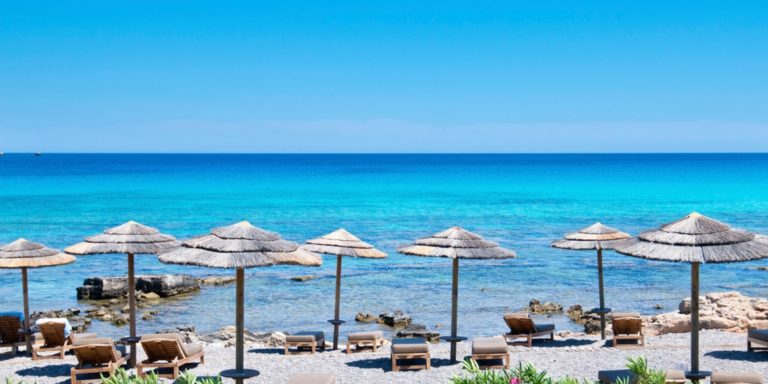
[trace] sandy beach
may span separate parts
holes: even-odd
[[[461,373],[461,365],[448,365],[448,343],[431,345],[433,369],[429,371],[391,373],[388,346],[375,353],[369,352],[348,355],[340,351],[320,352],[314,355],[284,356],[282,348],[273,348],[255,344],[247,346],[246,367],[260,370],[261,376],[247,382],[258,383],[286,383],[291,374],[309,372],[337,374],[337,383],[448,383],[452,376]],[[673,369],[689,361],[689,334],[671,334],[647,337],[647,347],[612,348],[600,341],[598,337],[580,336],[564,339],[559,337],[553,342],[538,342],[530,349],[523,347],[509,347],[513,366],[522,362],[530,362],[540,369],[545,369],[554,377],[567,376],[595,380],[599,370],[624,368],[626,357],[645,356],[652,367],[660,369]],[[715,371],[755,371],[768,378],[768,354],[746,352],[746,334],[717,331],[702,331],[702,368]],[[5,352],[0,359],[0,377],[13,376],[24,381],[42,384],[69,382],[69,369],[77,360],[69,354],[64,361],[57,360],[33,361],[21,355],[13,358]],[[216,376],[220,370],[231,368],[234,363],[234,348],[218,343],[205,344],[206,364],[187,367],[200,376]],[[459,344],[459,356],[466,356],[470,350],[470,343]]]

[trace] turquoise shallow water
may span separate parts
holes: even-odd
[[[417,323],[448,325],[450,316],[450,261],[397,255],[396,246],[458,224],[519,252],[518,259],[499,261],[461,261],[460,333],[468,335],[495,334],[503,330],[502,312],[523,307],[532,298],[593,307],[597,303],[594,253],[550,249],[549,242],[598,220],[633,234],[697,211],[753,232],[768,233],[768,155],[219,155],[110,155],[8,154],[0,158],[0,244],[24,237],[59,249],[131,218],[181,238],[205,233],[212,227],[245,220],[299,242],[344,227],[390,254],[386,260],[344,259],[342,317],[350,322],[356,312],[401,309],[413,315]],[[322,268],[276,267],[247,271],[247,328],[258,330],[332,329],[323,321],[332,317],[335,257],[326,257]],[[655,303],[670,311],[689,290],[688,265],[644,261],[608,252],[605,267],[608,305],[616,309],[655,313]],[[126,274],[125,256],[81,256],[74,265],[30,271],[30,289],[32,310],[77,307],[75,289],[85,277]],[[204,332],[234,323],[234,287],[207,287],[199,293],[161,305],[164,316],[139,323],[139,331],[151,331],[191,323]],[[755,270],[768,261],[702,267],[702,291],[738,290],[754,296],[768,296],[767,272]],[[0,271],[0,310],[19,310],[21,305],[20,274],[15,270]],[[163,265],[153,256],[137,257],[137,273],[228,274],[232,271]],[[288,276],[317,273],[322,278],[304,283],[289,282]],[[119,337],[128,331],[96,323],[94,330]],[[377,326],[349,324],[342,330],[353,331]],[[554,319],[561,328],[574,328],[561,318]]]

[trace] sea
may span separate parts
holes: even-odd
[[[398,255],[396,247],[454,226],[461,226],[518,253],[517,259],[460,261],[459,334],[467,336],[494,335],[505,331],[502,313],[526,307],[531,299],[594,308],[598,301],[595,251],[570,251],[551,248],[551,242],[597,221],[633,234],[674,221],[696,211],[741,229],[768,234],[768,154],[203,154],[8,154],[0,157],[0,243],[8,243],[20,237],[60,249],[132,219],[182,239],[207,233],[210,229],[245,220],[299,243],[342,227],[389,254],[388,259],[344,259],[342,286],[342,333],[380,329],[390,332],[384,325],[355,323],[356,312],[382,313],[400,310],[412,316],[414,322],[447,333],[450,325],[451,291],[451,262],[446,259]],[[254,332],[320,330],[330,334],[334,300],[335,257],[326,256],[322,267],[277,266],[246,271],[246,327]],[[648,261],[607,252],[605,256],[606,304],[617,311],[637,311],[646,314],[674,311],[690,291],[690,268],[687,264]],[[88,277],[126,276],[126,255],[79,256],[76,262],[66,266],[35,269],[28,272],[31,310],[89,308],[91,304],[76,299],[76,288]],[[235,286],[204,286],[199,292],[170,299],[154,307],[160,314],[137,323],[142,334],[192,324],[198,332],[210,332],[234,323]],[[768,296],[767,260],[732,264],[702,265],[702,292],[737,291],[756,297]],[[136,257],[136,274],[234,275],[233,270],[162,264],[153,254]],[[0,269],[0,311],[22,310],[20,271]],[[96,320],[90,329],[106,336],[124,337],[129,330]],[[565,331],[581,329],[559,314],[546,319]],[[316,274],[316,279],[296,283],[290,277]]]

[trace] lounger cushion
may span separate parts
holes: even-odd
[[[294,374],[289,379],[288,384],[332,384],[336,383],[336,378],[335,374]]]
[[[295,334],[286,336],[286,342],[314,342],[319,343],[325,341],[324,333],[321,331],[306,331],[304,332],[299,332]]]
[[[203,351],[203,345],[198,343],[185,343],[181,344],[185,357],[189,357],[194,355]]]
[[[64,324],[64,337],[66,338],[70,336],[72,332],[72,328],[70,322],[65,318],[40,318],[35,323],[35,327],[39,328],[41,324],[53,323],[60,324]]]
[[[537,333],[546,332],[552,332],[556,329],[554,324],[537,324],[535,325],[536,331]]]
[[[764,382],[762,377],[759,373],[752,372],[730,373],[726,372],[714,372],[711,377],[711,382],[714,384],[761,384]]]
[[[424,339],[420,338],[403,338],[399,339],[395,339],[392,341],[392,345],[391,349],[393,354],[412,354],[425,353],[429,352],[429,346]]]
[[[371,332],[352,333],[348,335],[348,341],[369,341],[382,340],[384,337],[383,332],[379,331],[375,331]]]
[[[529,319],[530,317],[529,313],[519,312],[517,313],[506,313],[504,314],[504,318],[522,318]]]
[[[632,312],[616,312],[611,315],[613,319],[622,318],[639,318],[641,317],[640,313]]]
[[[768,342],[768,330],[761,330],[753,329],[748,331],[748,337]]]
[[[113,345],[113,340],[109,338],[92,337],[90,338],[77,338],[72,344],[73,346],[94,345]]]
[[[484,338],[477,338],[473,340],[472,345],[472,354],[482,355],[483,354],[503,354],[507,353],[507,345],[504,339],[500,337],[488,337]]]

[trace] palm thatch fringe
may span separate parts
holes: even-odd
[[[159,258],[161,262],[176,264],[193,265],[217,268],[239,268],[262,267],[281,264],[316,266],[322,265],[322,258],[315,254],[299,248],[298,244],[281,239],[278,233],[269,232],[251,225],[246,220],[227,227],[217,228],[211,231],[211,235],[201,236],[182,242],[181,246],[169,251],[160,254]]]
[[[65,254],[57,250],[48,248],[38,243],[31,242],[25,239],[18,239],[10,244],[0,247],[0,268],[33,268],[62,265],[72,263],[77,259],[74,256]]]
[[[552,246],[556,248],[579,250],[612,249],[623,240],[630,238],[629,234],[620,231],[614,228],[606,226],[599,222],[582,229],[577,232],[565,234],[564,239],[553,242]]]
[[[94,235],[86,238],[84,242],[79,243],[66,248],[65,252],[78,255],[103,254],[156,254],[180,245],[172,236],[161,234],[157,229],[132,221],[130,221],[119,226],[105,230],[103,234]]]
[[[331,255],[336,255],[367,258],[385,258],[387,254],[374,248],[371,244],[364,242],[341,227],[340,229],[318,238],[306,241],[306,244],[301,246],[302,249],[312,252]]]
[[[731,230],[728,225],[714,220],[697,213],[693,213],[680,220],[663,226],[658,230],[645,232],[638,237],[624,242],[615,249],[619,253],[632,256],[655,260],[697,263],[722,263],[748,261],[768,257],[768,242],[765,237],[755,235],[747,232]]]
[[[436,234],[429,238],[421,239],[416,240],[413,245],[409,245],[398,248],[399,253],[416,256],[458,258],[481,259],[497,259],[512,258],[516,257],[515,252],[500,247],[495,243],[489,241],[483,240],[481,236],[465,230],[459,227],[454,227]]]

